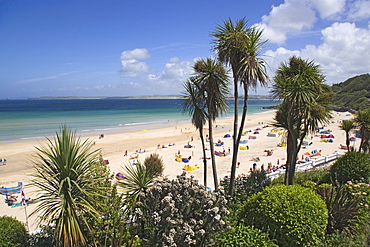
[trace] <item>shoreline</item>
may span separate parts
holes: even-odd
[[[88,137],[95,143],[92,149],[101,149],[103,159],[108,159],[111,173],[124,172],[124,166],[132,163],[131,156],[138,155],[137,160],[142,161],[153,152],[159,154],[162,158],[165,166],[164,175],[171,179],[182,173],[185,165],[198,166],[198,170],[186,172],[188,176],[194,176],[202,185],[204,170],[202,156],[201,142],[199,138],[199,133],[189,121],[188,122],[162,128],[147,129],[139,131],[110,134],[104,133],[104,138],[99,139],[97,135]],[[286,148],[276,146],[283,141],[280,136],[270,137],[266,135],[272,130],[272,126],[264,127],[273,121],[275,110],[247,116],[244,131],[250,131],[240,140],[245,140],[248,144],[240,144],[241,148],[248,146],[250,150],[238,150],[238,160],[241,164],[237,170],[236,175],[248,173],[254,162],[252,158],[259,157],[260,161],[256,162],[259,169],[263,164],[266,169],[269,162],[275,165],[279,162],[283,165],[286,155]],[[9,187],[15,186],[19,182],[23,182],[26,187],[26,197],[36,197],[35,190],[27,186],[32,178],[28,175],[33,172],[32,158],[36,151],[35,146],[46,143],[46,139],[38,141],[23,142],[4,144],[0,144],[1,158],[6,158],[8,163],[4,166],[0,166],[0,186]],[[337,147],[345,142],[345,132],[338,128],[339,121],[353,117],[343,113],[334,113],[332,121],[328,127],[332,130],[335,137],[334,143],[325,143],[320,141],[320,137],[312,136],[313,145],[301,150],[299,155],[316,150],[322,150],[322,155],[329,155],[336,151],[345,153]],[[215,144],[218,140],[224,142],[224,146],[215,147],[215,151],[222,152],[232,148],[232,137],[224,138],[225,134],[232,134],[233,118],[219,118],[214,124],[214,139]],[[231,154],[224,157],[216,157],[218,181],[225,176],[229,176],[231,171]],[[12,208],[1,202],[0,207],[1,215],[11,215],[24,222],[25,218],[22,207]],[[207,170],[207,186],[213,188],[213,175],[210,161],[208,161]],[[180,152],[183,157],[192,157],[189,163],[176,162],[175,155]],[[265,150],[273,150],[272,156],[267,156]],[[195,148],[184,148],[187,143],[192,144]],[[257,126],[261,128],[258,134],[253,134]],[[35,205],[29,205],[27,210],[32,211]],[[30,225],[30,229],[34,231],[38,227]],[[255,136],[257,139],[249,139],[249,136]],[[147,151],[137,154],[140,149]],[[30,222],[36,221],[33,216]],[[127,149],[128,155],[123,156]],[[162,145],[166,148],[156,148]],[[206,157],[210,156],[209,150]],[[82,141],[87,137],[81,137]],[[359,139],[355,144],[359,145]],[[207,148],[210,142],[206,142]],[[169,146],[170,143],[176,146]]]

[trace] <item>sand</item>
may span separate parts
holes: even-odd
[[[111,173],[124,172],[124,166],[133,163],[132,157],[138,155],[138,160],[142,161],[152,153],[158,153],[162,158],[165,165],[164,176],[174,178],[183,172],[184,165],[192,166],[197,165],[200,169],[194,171],[186,172],[188,176],[192,175],[203,185],[203,175],[204,169],[202,159],[202,149],[198,131],[190,123],[153,130],[144,130],[136,132],[106,135],[100,139],[96,136],[88,138],[95,142],[94,148],[100,148],[104,159],[108,159]],[[247,174],[254,162],[250,160],[254,157],[260,157],[257,168],[264,164],[265,170],[268,163],[277,164],[278,160],[280,165],[285,163],[286,147],[278,147],[277,144],[282,142],[282,136],[270,137],[266,136],[273,128],[270,124],[273,120],[274,112],[265,113],[248,116],[244,130],[249,131],[247,135],[242,136],[242,140],[247,140],[248,144],[239,144],[244,147],[248,146],[250,150],[239,150],[238,159],[241,165],[237,169],[237,174]],[[30,183],[31,175],[33,171],[32,159],[36,152],[35,147],[46,143],[45,139],[37,142],[21,142],[0,145],[0,158],[7,158],[7,164],[0,167],[0,186],[9,187],[16,186],[19,181],[26,185]],[[340,130],[338,126],[341,120],[354,118],[351,113],[339,113],[333,112],[333,118],[330,124],[323,129],[331,129],[334,136],[334,143],[328,143],[320,142],[320,136],[308,136],[306,141],[314,143],[305,149],[300,150],[299,158],[305,153],[314,150],[322,150],[322,155],[328,155],[336,152],[345,153],[338,146],[345,143],[345,132]],[[214,125],[214,142],[220,141],[225,143],[220,147],[215,147],[216,151],[228,153],[229,147],[232,154],[232,138],[224,138],[225,134],[232,134],[233,118],[220,118]],[[228,155],[224,157],[216,157],[218,180],[230,175],[232,156]],[[26,222],[25,211],[23,207],[11,208],[2,200],[0,204],[0,215],[6,215],[15,217],[22,222]],[[210,159],[208,161],[208,175],[207,186],[213,188],[214,186]],[[184,157],[192,157],[189,163],[180,163],[175,160],[175,155],[179,153]],[[34,232],[38,228],[35,222],[37,216],[29,217],[29,230]],[[36,196],[32,188],[26,187],[25,192],[27,198]],[[27,214],[31,213],[37,205],[31,204],[27,207]],[[265,150],[273,150],[273,155],[267,156]],[[350,144],[358,147],[360,139]],[[256,128],[261,128],[258,134],[253,134]],[[194,147],[190,148],[183,147],[189,143]],[[253,141],[249,136],[257,136]],[[127,156],[123,155],[127,149]],[[137,155],[136,150],[142,152]],[[210,157],[209,150],[206,157]],[[206,143],[209,149],[209,142]],[[173,147],[168,144],[175,144]],[[0,195],[2,199],[6,197]]]

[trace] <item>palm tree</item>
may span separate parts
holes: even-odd
[[[360,147],[359,149],[366,153],[370,151],[370,109],[365,109],[367,110],[358,111],[357,115],[354,120],[357,125],[360,129],[361,140]]]
[[[94,203],[93,199],[99,198],[101,192],[107,188],[101,188],[102,182],[106,177],[98,176],[100,163],[100,150],[89,151],[94,143],[88,140],[83,141],[75,136],[75,132],[70,131],[65,124],[61,129],[61,133],[57,133],[54,141],[49,139],[46,146],[35,147],[38,151],[35,162],[36,171],[32,181],[32,185],[38,188],[38,192],[39,196],[35,199],[39,204],[31,214],[40,213],[40,223],[45,222],[49,225],[54,224],[56,228],[57,240],[64,246],[74,246],[87,243],[84,229],[90,230],[90,223],[87,219],[95,217],[98,213],[94,207]]]
[[[215,38],[214,42],[215,46],[214,48],[218,55],[220,61],[231,67],[233,73],[234,85],[234,106],[235,110],[234,115],[233,152],[229,193],[231,196],[233,193],[239,144],[243,130],[247,111],[248,97],[249,88],[255,88],[258,84],[257,82],[264,86],[267,84],[267,75],[264,60],[259,58],[259,52],[262,46],[267,41],[262,41],[262,31],[255,28],[248,28],[245,19],[238,20],[234,25],[231,19],[227,19],[222,25],[218,25],[212,34]],[[244,89],[244,96],[243,109],[240,127],[238,128],[238,89],[239,83],[243,85]]]
[[[201,96],[204,100],[205,110],[209,126],[209,132],[210,146],[212,166],[215,190],[218,191],[218,182],[216,165],[214,152],[213,133],[213,129],[212,125],[216,118],[222,113],[226,112],[227,108],[226,96],[229,92],[228,83],[228,77],[227,72],[221,63],[211,58],[205,59],[200,59],[195,63],[193,68],[196,74],[191,80],[192,80],[200,92]]]
[[[189,112],[192,116],[192,124],[198,129],[202,145],[203,158],[204,170],[204,185],[207,189],[207,168],[206,149],[203,132],[203,128],[207,121],[207,118],[205,110],[205,104],[203,96],[200,94],[200,90],[198,88],[191,79],[188,79],[183,86],[185,90],[183,94],[184,100],[182,104],[182,108],[183,112]]]
[[[128,195],[126,199],[133,203],[135,203],[139,193],[144,192],[150,187],[151,187],[154,180],[157,174],[157,172],[153,169],[148,169],[145,165],[138,161],[135,166],[130,164],[125,166],[125,171],[123,172],[125,179],[119,181],[118,186],[122,187]]]
[[[330,102],[332,95],[330,87],[324,84],[324,77],[321,72],[319,66],[314,64],[313,61],[308,61],[292,56],[288,63],[282,63],[278,69],[275,77],[272,92],[273,98],[284,100],[279,107],[275,117],[275,126],[286,129],[287,135],[287,156],[285,180],[285,184],[289,185],[293,184],[294,180],[295,169],[297,156],[302,144],[303,140],[308,133],[314,132],[319,125],[327,123],[330,117],[330,112],[327,107]]]
[[[350,141],[349,138],[349,132],[353,130],[355,127],[354,122],[351,120],[343,120],[339,127],[340,127],[340,129],[344,130],[346,134],[346,142],[347,150],[349,150]]]

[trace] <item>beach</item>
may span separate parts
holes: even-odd
[[[101,138],[95,135],[88,138],[95,143],[93,148],[100,149],[104,159],[109,161],[108,165],[112,173],[124,172],[124,166],[129,165],[136,161],[142,161],[153,152],[161,156],[165,165],[164,175],[172,179],[181,174],[185,165],[200,167],[195,170],[186,172],[188,176],[194,176],[200,184],[204,184],[203,178],[204,170],[202,156],[202,147],[198,131],[192,125],[190,121],[187,123],[155,129],[144,129],[135,132],[106,134]],[[249,146],[247,150],[239,150],[238,155],[239,166],[236,174],[247,174],[255,162],[259,170],[263,164],[266,170],[268,163],[275,165],[281,165],[285,163],[286,147],[278,147],[278,144],[283,142],[283,137],[278,134],[280,130],[275,130],[272,125],[274,112],[270,112],[251,115],[247,117],[244,129],[247,133],[240,139],[248,142],[244,144],[240,144],[241,148]],[[0,145],[0,156],[7,159],[6,165],[0,166],[0,186],[9,187],[17,186],[17,182],[24,182],[26,197],[34,198],[36,195],[32,187],[27,187],[31,178],[30,174],[34,171],[32,161],[36,152],[35,147],[46,143],[46,139],[37,141],[10,143]],[[333,117],[330,124],[323,129],[332,131],[334,143],[322,142],[319,135],[306,136],[306,139],[311,145],[301,149],[299,156],[305,157],[305,153],[310,153],[315,150],[321,151],[321,155],[329,155],[335,152],[343,153],[347,151],[339,148],[340,144],[345,145],[345,132],[339,129],[340,121],[353,118],[353,114],[333,112]],[[233,118],[219,118],[214,124],[214,142],[223,141],[224,145],[215,147],[215,151],[227,153],[224,157],[216,157],[218,180],[222,179],[226,176],[230,176],[232,155],[228,155],[229,149],[232,154],[232,137],[225,137],[226,134],[233,135]],[[12,208],[2,200],[0,204],[0,215],[7,215],[15,217],[22,222],[26,222],[26,216],[23,206]],[[211,161],[208,159],[208,173],[207,187],[214,188]],[[30,231],[38,230],[35,222],[37,215],[29,218]],[[188,163],[175,161],[178,154],[185,158],[191,157]],[[36,205],[30,204],[27,208],[27,214],[31,213]],[[207,157],[210,157],[209,142],[207,144]],[[360,140],[350,143],[358,147]],[[260,161],[256,162],[251,159],[258,157]],[[192,148],[185,148],[187,144],[191,144]],[[5,199],[5,195],[1,195],[1,199]],[[272,151],[267,156],[267,150]],[[250,139],[252,135],[257,139]],[[276,136],[272,135],[267,133],[275,133]],[[127,156],[124,155],[127,149]],[[17,194],[19,199],[21,194]]]

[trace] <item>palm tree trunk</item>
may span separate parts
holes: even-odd
[[[349,133],[350,132],[346,131],[346,141],[347,151],[349,151],[349,147],[350,143],[349,138]]]
[[[210,147],[211,155],[212,167],[213,171],[214,185],[215,191],[218,191],[218,182],[217,171],[215,157],[214,151],[213,134],[212,121],[209,120],[209,129]]]
[[[199,130],[201,142],[202,144],[203,156],[204,172],[204,185],[206,189],[207,187],[207,163],[206,154],[204,137],[203,132],[203,128],[200,128]]]
[[[233,195],[235,181],[236,173],[236,165],[240,141],[244,127],[246,117],[247,113],[248,103],[248,89],[246,86],[244,89],[244,96],[243,109],[242,113],[241,122],[238,133],[236,138],[234,150],[236,150],[232,153],[236,156],[235,162],[232,163],[231,171],[231,175],[229,189],[229,195]]]
[[[233,151],[232,162],[231,166],[233,171],[234,168],[234,177],[232,182],[230,179],[229,194],[232,195],[233,191],[233,186],[235,179],[235,173],[237,160],[238,150],[237,136],[238,130],[238,82],[236,76],[235,72],[233,70],[234,78],[234,120],[233,139]],[[231,174],[231,176],[233,176],[233,172]]]
[[[293,185],[294,181],[294,175],[295,173],[298,149],[297,144],[298,144],[297,139],[295,136],[289,133],[288,132],[287,149],[287,159],[286,166],[285,181],[285,185]]]

